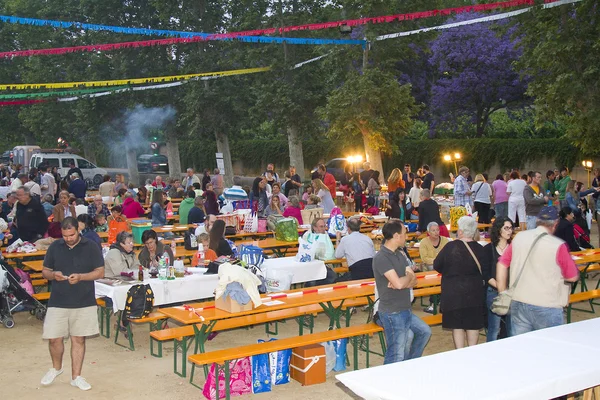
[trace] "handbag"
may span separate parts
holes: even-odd
[[[513,296],[519,280],[524,270],[527,261],[535,245],[543,236],[547,235],[547,233],[543,233],[536,238],[531,246],[527,255],[523,263],[523,266],[516,279],[512,286],[506,290],[498,294],[498,296],[494,299],[492,304],[490,308],[492,312],[500,316],[507,315],[509,311]]]

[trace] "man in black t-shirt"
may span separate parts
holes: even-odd
[[[364,164],[363,162],[363,170],[359,175],[362,182],[365,188],[368,186],[368,183],[371,178],[374,171],[371,168],[371,166],[369,162],[365,162]]]
[[[71,358],[72,370],[71,385],[86,391],[92,386],[81,376],[81,372],[85,351],[85,337],[99,334],[94,280],[104,278],[104,261],[101,252],[96,243],[80,236],[78,229],[78,221],[72,217],[66,217],[61,224],[62,238],[51,244],[44,259],[42,276],[53,283],[43,329],[43,339],[48,339],[50,352],[53,366],[42,379],[41,385],[49,385],[63,372],[62,363],[64,348],[63,338],[71,336]]]
[[[302,184],[300,177],[296,172],[296,167],[294,166],[290,166],[289,168],[290,180],[288,180],[285,184],[284,195],[289,198],[289,191],[293,189],[297,190],[298,194],[300,194],[300,188]]]
[[[47,230],[48,226],[48,222],[46,214],[43,207],[40,203],[38,199],[32,197],[29,191],[29,188],[22,186],[16,190],[16,196],[18,201],[15,214],[17,223],[17,227],[20,239],[24,241],[28,241],[32,243],[43,237]]]
[[[79,178],[84,179],[83,173],[82,173],[81,169],[76,166],[74,162],[72,162],[68,165],[70,165],[70,168],[67,173],[67,176],[70,180],[71,178],[73,173],[77,173],[79,177]]]
[[[432,193],[433,191],[435,182],[434,181],[434,176],[432,172],[431,174],[430,168],[428,165],[424,165],[423,164],[422,169],[425,175],[424,174],[422,185],[421,184],[421,189],[429,189]]]

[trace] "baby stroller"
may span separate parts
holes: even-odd
[[[12,316],[13,312],[28,311],[37,318],[43,321],[46,313],[46,306],[28,294],[24,288],[20,284],[20,279],[12,267],[7,264],[4,260],[0,260],[0,321],[6,328],[10,328],[14,327],[14,320]]]

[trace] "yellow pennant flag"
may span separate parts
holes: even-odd
[[[214,72],[169,76],[144,78],[124,79],[118,80],[98,81],[76,82],[48,83],[18,84],[0,84],[0,90],[15,90],[38,89],[80,88],[90,87],[113,86],[130,85],[154,83],[161,83],[185,80],[202,77],[209,77],[230,76],[257,73],[269,71],[271,67],[263,67],[259,68],[255,68]]]

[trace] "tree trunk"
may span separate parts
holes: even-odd
[[[373,146],[371,145],[370,140],[369,134],[365,132],[362,133],[365,150],[366,157],[366,161],[370,163],[372,169],[380,172],[380,182],[383,182],[385,179],[385,175],[383,170],[381,154],[380,150],[375,150]]]
[[[303,147],[300,134],[296,125],[290,125],[287,130],[288,134],[289,153],[290,161],[290,165],[295,166],[297,174],[300,176],[301,181],[304,181],[305,173],[305,169],[303,157]]]
[[[23,134],[23,138],[25,142],[25,145],[33,145],[37,144],[36,141],[35,137],[33,133],[27,129],[24,129],[22,130]]]
[[[218,152],[223,154],[223,158],[225,170],[224,172],[223,179],[224,188],[233,186],[233,171],[231,155],[228,137],[227,133],[215,133],[216,143]]]
[[[166,133],[166,143],[167,153],[169,168],[169,176],[174,177],[180,179],[182,178],[182,172],[181,163],[178,145],[178,140],[175,131],[170,131]]]
[[[137,187],[141,186],[141,184],[137,166],[137,153],[135,149],[127,146],[126,156],[127,162],[127,166],[129,174],[129,182],[132,183]]]

